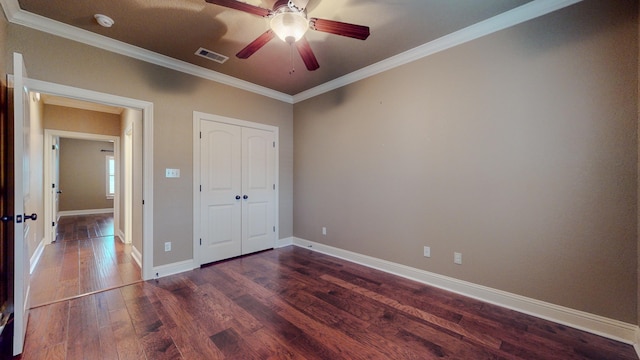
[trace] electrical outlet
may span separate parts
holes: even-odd
[[[164,248],[165,252],[167,252],[171,251],[171,242],[165,242],[164,244]]]
[[[457,264],[461,265],[462,263],[462,254],[458,252],[454,252],[454,263]]]
[[[426,246],[424,246],[424,257],[431,257],[430,251],[430,247]]]
[[[322,235],[326,235],[325,236],[327,235],[327,231],[326,227],[322,227]]]

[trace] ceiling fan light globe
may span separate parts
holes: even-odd
[[[297,41],[304,36],[309,27],[308,21],[302,13],[290,12],[283,12],[275,15],[270,22],[270,27],[281,40],[290,43]]]

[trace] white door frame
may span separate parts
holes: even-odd
[[[133,153],[134,149],[133,142],[133,123],[130,123],[124,132],[124,140],[123,138],[124,151],[121,157],[122,162],[121,163],[120,169],[123,169],[124,175],[124,186],[120,187],[120,193],[123,193],[124,203],[121,209],[124,211],[124,234],[122,234],[124,243],[130,244],[132,243],[133,223],[133,173]]]
[[[122,163],[120,151],[120,137],[109,135],[94,134],[50,129],[44,129],[44,148],[46,152],[51,151],[53,144],[53,137],[87,140],[92,141],[110,141],[114,143],[114,157],[117,164],[115,182],[114,211],[114,235],[118,235],[116,230],[120,228],[120,214],[122,210],[120,202],[121,185],[119,176]],[[52,180],[54,164],[51,163],[51,156],[44,156],[44,168],[43,172],[45,179],[45,190],[43,195],[44,199],[44,220],[45,228],[49,228],[44,233],[45,245],[51,244],[55,235],[52,232],[48,224],[58,221],[54,218],[51,210],[53,199],[50,185]],[[57,189],[59,190],[59,183]]]
[[[193,113],[193,218],[193,263],[196,267],[202,265],[198,250],[200,246],[201,233],[200,220],[200,143],[200,120],[211,121],[233,125],[270,131],[274,133],[275,149],[275,182],[276,186],[275,193],[275,220],[276,227],[274,243],[276,249],[279,238],[279,128],[275,126],[258,123],[195,111]]]
[[[153,279],[153,180],[153,103],[146,101],[129,98],[53,83],[27,78],[26,83],[31,91],[39,92],[64,97],[113,106],[137,109],[142,111],[143,133],[143,180],[143,223],[142,276],[143,280]]]

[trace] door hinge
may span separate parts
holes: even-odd
[[[202,185],[199,186],[200,192],[202,192]]]
[[[200,245],[202,245],[202,239],[201,238],[199,239]]]
[[[56,150],[56,146],[54,145],[52,145],[52,150]]]
[[[52,188],[56,189],[54,188],[56,187],[55,184],[52,184]]]
[[[52,227],[55,227],[55,222],[52,222]]]
[[[145,205],[145,201],[143,199],[142,201],[142,205]]]
[[[276,230],[276,228],[274,225],[273,227],[273,232],[277,231]]]
[[[275,140],[273,143],[273,147],[275,148],[276,144]]]
[[[277,189],[275,188],[275,184],[273,184],[273,190]]]
[[[202,132],[199,132],[199,137],[201,140],[202,136]]]

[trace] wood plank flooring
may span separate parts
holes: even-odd
[[[81,240],[115,235],[113,213],[106,213],[104,214],[83,215],[73,216],[64,216],[59,219],[56,237],[56,241],[68,241]]]
[[[99,214],[97,215],[67,216],[60,219],[56,242],[46,246],[31,279],[31,303],[32,307],[87,293],[132,283],[141,280],[140,269],[131,256],[131,245],[122,243],[119,238],[114,236],[113,214]]]
[[[143,282],[34,309],[31,313],[23,359],[364,359],[638,359],[632,346],[468,298],[301,248],[291,246],[218,263],[192,271],[151,281]]]

